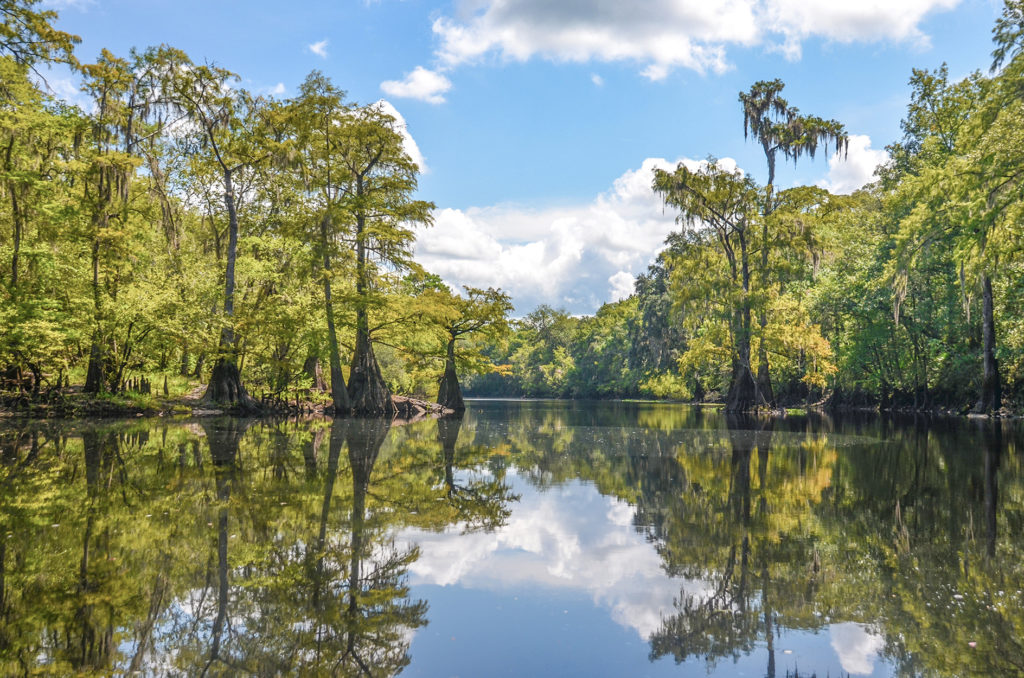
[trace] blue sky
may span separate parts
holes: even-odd
[[[674,222],[649,191],[651,168],[710,155],[731,159],[763,182],[765,169],[758,147],[744,141],[737,94],[759,79],[783,78],[788,100],[803,111],[842,121],[853,138],[849,160],[831,165],[826,154],[780,170],[777,184],[818,183],[844,193],[869,180],[872,166],[884,157],[884,147],[899,137],[911,68],[935,68],[945,61],[955,77],[989,65],[990,31],[1003,3],[992,0],[647,0],[638,3],[621,0],[346,0],[282,3],[257,0],[62,0],[49,3],[60,12],[59,27],[81,35],[80,60],[92,61],[103,47],[124,55],[131,48],[167,43],[237,72],[248,89],[290,97],[310,69],[321,69],[361,104],[387,99],[402,117],[426,167],[420,182],[420,197],[436,202],[435,225],[419,234],[418,259],[453,285],[497,286],[511,293],[519,315],[545,303],[583,314],[630,292],[633,276],[645,270]]]

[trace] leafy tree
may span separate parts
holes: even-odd
[[[411,226],[416,223],[430,223],[432,203],[413,199],[418,168],[405,151],[401,134],[395,127],[395,120],[378,106],[366,106],[354,110],[340,129],[338,168],[343,183],[341,208],[348,226],[355,255],[355,292],[352,301],[355,308],[355,343],[348,385],[349,398],[354,413],[364,415],[392,414],[394,407],[374,353],[370,333],[369,312],[382,301],[374,289],[380,266],[403,270],[413,265],[410,248],[414,235]]]
[[[834,120],[827,120],[811,115],[802,115],[780,95],[785,85],[780,79],[769,81],[757,81],[748,92],[738,94],[744,115],[744,137],[750,136],[762,146],[768,166],[768,175],[762,221],[760,269],[763,287],[768,288],[770,244],[769,232],[770,218],[777,206],[773,199],[777,154],[781,152],[785,159],[790,159],[795,163],[804,154],[813,158],[819,145],[834,144],[837,153],[848,149],[848,137],[842,124]],[[766,343],[763,339],[759,344],[757,384],[766,401],[773,404],[774,400]],[[764,336],[768,322],[767,310],[762,302],[759,311],[759,325]],[[776,233],[775,244],[784,248],[785,240]]]
[[[118,387],[112,363],[115,350],[109,298],[114,289],[110,264],[124,253],[129,227],[129,208],[133,193],[132,183],[140,160],[131,150],[136,132],[135,115],[130,96],[134,80],[130,63],[104,50],[97,62],[83,67],[86,77],[85,89],[93,99],[97,108],[90,121],[90,145],[84,159],[85,169],[83,202],[87,209],[84,237],[90,251],[93,324],[85,391],[95,393]]]
[[[218,354],[204,399],[210,402],[221,403],[247,410],[255,409],[257,405],[242,384],[237,362],[237,339],[233,322],[235,303],[235,273],[239,234],[238,208],[240,199],[244,199],[247,180],[256,166],[269,160],[270,153],[261,142],[264,102],[243,91],[232,90],[231,83],[238,78],[230,71],[214,66],[196,65],[186,61],[178,66],[172,86],[175,102],[188,116],[193,128],[179,139],[185,150],[193,159],[192,171],[210,181],[216,181],[223,191],[223,201],[228,223],[228,240],[225,257],[223,320],[220,336]]]
[[[513,308],[510,298],[499,290],[465,287],[465,296],[449,294],[444,303],[443,318],[440,324],[445,346],[444,372],[439,383],[437,401],[441,405],[457,412],[465,411],[465,407],[456,369],[456,346],[458,341],[476,336],[485,341],[494,341],[509,332],[507,317]],[[469,363],[468,356],[462,355],[461,360]]]
[[[1,0],[0,5],[0,57],[11,57],[16,62],[34,69],[36,64],[48,62],[66,63],[75,67],[78,63],[73,54],[73,47],[81,41],[78,36],[55,29],[52,25],[58,14],[52,10],[37,10],[38,0]]]
[[[335,279],[335,262],[344,251],[339,251],[339,240],[346,235],[349,227],[343,208],[343,202],[350,185],[341,157],[344,152],[340,146],[348,139],[342,129],[349,121],[353,109],[345,101],[345,93],[338,89],[321,73],[313,71],[300,86],[300,95],[289,104],[289,113],[295,132],[295,153],[305,195],[309,204],[307,222],[302,225],[302,229],[317,240],[322,260],[322,279],[329,354],[331,395],[335,412],[349,412],[351,407],[342,369],[331,282]]]
[[[998,245],[988,248],[988,241],[1000,231],[994,230],[1013,198],[1006,202],[1006,176],[990,162],[981,161],[980,147],[986,144],[984,102],[990,97],[988,84],[977,74],[958,83],[949,83],[947,71],[943,68],[935,72],[915,71],[912,81],[915,90],[904,126],[906,139],[895,156],[891,172],[903,172],[893,192],[894,211],[901,216],[895,273],[896,313],[898,318],[911,278],[910,268],[925,262],[934,242],[944,242],[952,251],[963,278],[968,270],[976,273],[982,291],[983,374],[980,397],[975,407],[978,411],[995,411],[1001,406],[1001,384],[995,352],[995,325],[992,281],[993,265],[998,259]],[[1009,130],[1001,129],[999,135],[1005,137]]]
[[[61,178],[76,171],[75,159],[68,151],[82,126],[82,119],[74,110],[56,103],[31,82],[28,67],[8,57],[0,57],[0,79],[5,84],[0,96],[0,194],[7,209],[0,211],[0,249],[5,260],[0,318],[0,363],[5,371],[3,379],[38,395],[46,373],[68,370],[72,357],[66,348],[79,328],[77,323],[70,320],[59,290],[67,287],[56,270],[61,250],[46,244],[57,241],[66,246],[60,235],[60,221],[74,213],[78,206],[72,204]]]
[[[738,170],[731,171],[721,166],[717,160],[711,158],[693,171],[681,162],[673,173],[662,170],[655,170],[654,188],[668,204],[680,210],[679,220],[688,225],[706,224],[707,229],[694,236],[712,238],[725,260],[725,278],[729,285],[719,293],[727,300],[729,329],[732,337],[731,367],[732,373],[726,407],[736,412],[769,405],[765,394],[757,387],[751,361],[751,292],[751,256],[756,231],[758,187]]]

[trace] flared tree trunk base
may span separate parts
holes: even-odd
[[[256,412],[261,409],[259,403],[248,394],[242,383],[239,370],[235,362],[220,358],[214,366],[207,389],[202,399],[203,404],[215,405],[227,409],[248,412]]]
[[[460,386],[454,366],[449,364],[446,368],[439,385],[439,389],[437,399],[438,404],[457,413],[464,412],[466,408]]]
[[[105,362],[101,347],[94,341],[90,348],[90,353],[85,384],[83,390],[86,393],[97,394],[103,392],[105,385]]]
[[[769,370],[766,357],[760,357],[761,363],[759,367],[756,382],[759,395],[769,407],[774,405],[775,399]]]
[[[983,317],[982,321],[983,339],[983,376],[980,397],[974,408],[974,413],[998,413],[1002,406],[1002,388],[998,363],[996,356],[996,331],[994,319],[994,302],[991,278],[985,274],[982,278],[983,298]]]
[[[998,366],[993,366],[990,371],[987,369],[983,379],[981,394],[972,411],[977,414],[990,414],[999,412],[1002,406],[1001,399],[1001,385],[998,373]]]
[[[733,375],[726,401],[726,412],[753,412],[763,408],[768,408],[769,404],[765,401],[756,384],[749,369],[740,363],[733,368]]]
[[[354,357],[348,385],[348,395],[352,414],[356,416],[371,417],[392,417],[396,412],[389,388],[384,380],[372,349],[368,346],[361,352],[358,346]]]

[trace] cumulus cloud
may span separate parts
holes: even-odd
[[[388,101],[383,99],[378,101],[375,105],[380,107],[381,110],[395,119],[396,128],[402,136],[404,150],[417,165],[421,174],[425,174],[429,171],[424,157],[417,143],[408,130],[407,124],[405,119],[399,111]]]
[[[445,101],[443,94],[451,88],[452,84],[443,74],[418,66],[400,81],[392,80],[382,82],[380,86],[385,93],[391,96],[403,98],[412,98],[434,104],[439,104]]]
[[[675,211],[667,209],[651,189],[654,168],[673,169],[677,164],[660,158],[647,158],[637,169],[629,170],[615,180],[610,189],[581,205],[535,209],[512,205],[436,210],[434,227],[419,229],[416,246],[416,260],[457,288],[463,285],[500,287],[514,298],[518,313],[525,314],[543,302],[576,313],[592,313],[603,303],[629,296],[633,276],[644,271],[671,231],[679,228],[674,222]],[[682,162],[695,169],[702,162],[687,159]],[[722,159],[723,167],[735,169],[735,161]]]
[[[923,47],[928,46],[928,37],[919,29],[919,24],[929,13],[953,9],[961,0],[863,0],[854,3],[824,2],[813,0],[771,0],[763,4],[763,16],[769,31],[783,37],[782,49],[791,58],[799,58],[801,40],[816,36],[842,43],[849,43],[857,41],[870,42],[885,40],[896,42],[908,41]]]
[[[602,87],[604,85],[604,81],[602,77],[596,73],[591,75],[591,80],[594,85],[598,87]]]
[[[866,135],[850,135],[848,151],[845,156],[835,152],[829,159],[828,176],[817,184],[836,194],[848,194],[861,188],[874,180],[875,168],[888,161],[889,157],[886,151],[871,149],[871,139]]]
[[[613,301],[623,300],[633,294],[636,277],[627,271],[620,271],[609,277],[608,281],[611,287],[611,296]]]
[[[310,52],[322,58],[326,59],[328,55],[326,49],[329,41],[325,39],[308,45],[307,48]]]
[[[953,9],[961,0],[865,0],[854,3],[824,2],[820,0],[725,0],[713,3],[696,0],[647,0],[641,13],[633,5],[616,0],[581,0],[577,2],[548,2],[544,0],[474,0],[458,17],[437,17],[432,27],[441,42],[436,57],[447,68],[495,55],[504,60],[524,61],[537,57],[563,62],[632,61],[641,66],[644,77],[659,81],[678,66],[701,72],[727,70],[726,47],[763,45],[781,50],[791,58],[798,58],[803,40],[814,37],[839,42],[890,40],[927,44],[919,25],[929,13]]]
[[[421,547],[420,558],[410,565],[411,583],[493,590],[519,585],[583,592],[609,612],[612,619],[625,628],[632,628],[645,640],[659,628],[663,615],[671,614],[673,601],[682,592],[702,598],[713,588],[705,581],[669,578],[665,573],[656,550],[632,527],[634,507],[614,498],[602,496],[592,485],[575,482],[540,492],[514,473],[508,479],[514,492],[522,496],[507,524],[494,532],[461,534],[457,528],[444,533],[409,531],[401,537]]]

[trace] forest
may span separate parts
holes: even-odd
[[[711,157],[698,165],[680,164],[674,172],[657,171],[652,185],[681,224],[626,300],[603,305],[594,316],[578,318],[545,306],[515,322],[509,342],[490,345],[485,353],[509,372],[472,377],[466,389],[476,395],[597,398],[620,397],[716,401],[735,411],[810,406],[983,413],[1019,411],[1024,398],[1024,270],[1021,221],[1024,156],[1024,2],[1008,1],[993,31],[995,49],[989,75],[978,71],[956,82],[945,68],[913,71],[902,139],[888,146],[889,162],[877,168],[875,182],[850,195],[835,195],[818,186],[774,187],[776,164],[814,156],[816,151],[844,153],[849,139],[842,123],[802,113],[784,98],[782,81],[760,81],[738,96],[745,136],[764,150],[767,182]]]
[[[958,82],[944,68],[913,71],[902,138],[891,145],[875,182],[851,195],[834,195],[817,186],[775,187],[775,165],[846,149],[847,133],[841,122],[803,113],[786,99],[781,80],[757,82],[737,98],[744,136],[764,150],[765,167],[743,171],[714,159],[655,173],[651,186],[680,222],[630,297],[582,318],[545,306],[513,319],[513,300],[499,289],[454,289],[412,259],[415,227],[431,224],[433,204],[417,196],[418,168],[403,146],[403,130],[382,103],[359,104],[321,72],[311,72],[292,99],[260,96],[241,88],[237,74],[164,45],[80,63],[73,50],[79,38],[53,28],[56,14],[32,0],[0,0],[0,398],[12,410],[82,394],[116,405],[182,396],[203,386],[205,403],[247,411],[304,398],[339,414],[393,415],[393,393],[426,398],[461,411],[463,387],[468,395],[591,398],[657,398],[719,402],[735,412],[805,406],[932,410],[997,414],[1021,408],[1024,395],[1024,263],[1019,216],[1024,202],[1024,0],[1008,0],[993,32],[993,63]],[[87,111],[52,95],[43,75],[52,63],[74,68],[90,103]]]
[[[194,63],[185,53],[165,45],[119,57],[104,50],[96,64],[79,64],[72,51],[77,38],[51,28],[54,12],[36,10],[32,0],[4,1],[2,41],[2,213],[3,304],[0,310],[0,363],[8,403],[60,397],[71,386],[98,397],[149,396],[162,385],[164,396],[180,393],[194,380],[206,384],[205,401],[249,412],[301,393],[319,398],[337,413],[380,415],[393,413],[392,392],[436,394],[439,377],[455,378],[455,361],[470,367],[483,364],[471,348],[456,350],[456,340],[504,332],[511,303],[501,291],[469,289],[458,295],[411,260],[414,225],[430,223],[432,204],[415,198],[418,168],[404,149],[402,131],[382,104],[358,105],[321,73],[311,72],[295,98],[278,101],[237,88],[238,75],[214,65]],[[87,112],[49,96],[38,70],[48,62],[65,63],[79,72],[92,107]],[[461,392],[454,383],[444,404],[461,410]]]

